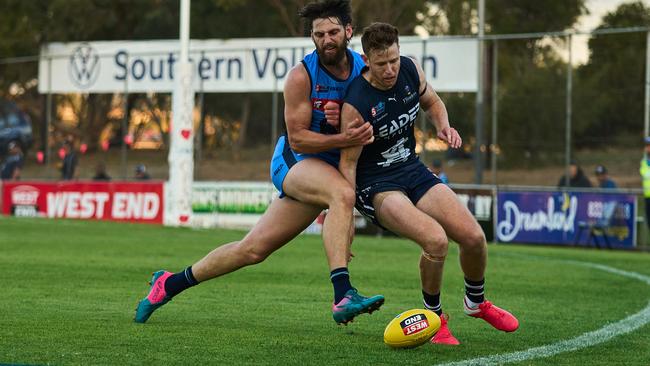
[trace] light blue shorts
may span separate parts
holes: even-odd
[[[282,188],[284,180],[290,169],[299,161],[309,158],[317,158],[324,161],[338,169],[338,164],[339,156],[338,151],[331,151],[315,154],[298,154],[291,149],[286,135],[281,135],[276,144],[270,166],[270,175],[274,185],[280,194],[280,198],[284,197],[285,195]]]

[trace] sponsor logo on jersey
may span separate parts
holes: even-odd
[[[407,104],[413,101],[413,98],[414,100],[416,96],[417,98],[417,94],[413,93],[414,94],[409,94],[409,95],[402,99],[404,104]]]
[[[317,93],[324,93],[332,91],[343,91],[345,87],[339,86],[333,86],[320,84],[316,84],[314,88]]]
[[[408,111],[408,114],[402,114],[398,116],[397,120],[393,120],[379,127],[377,136],[380,138],[386,138],[391,136],[397,133],[402,133],[404,128],[409,126],[413,124],[416,119],[419,109],[419,103],[418,103]]]
[[[405,85],[404,91],[406,95],[407,96],[402,99],[404,104],[406,104],[412,101],[417,95],[417,94],[411,92],[409,85]]]
[[[385,151],[381,152],[381,156],[385,159],[376,164],[384,168],[388,167],[395,163],[406,162],[411,154],[411,150],[405,145],[409,140],[405,137],[401,137],[395,144]]]
[[[342,102],[341,100],[322,98],[313,98],[311,99],[312,103],[312,109],[315,110],[324,111],[324,107],[328,102],[332,101],[338,103],[339,105],[343,103]]]
[[[379,103],[371,108],[371,115],[372,117],[376,117],[376,116],[384,113],[385,111],[385,103],[383,102],[379,102]]]

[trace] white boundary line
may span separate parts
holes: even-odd
[[[632,332],[650,322],[650,302],[648,305],[640,311],[617,322],[609,324],[597,330],[589,332],[575,338],[551,344],[520,351],[504,354],[500,354],[454,362],[441,364],[441,366],[477,366],[498,365],[506,363],[519,362],[533,359],[550,357],[561,353],[574,351],[602,343],[607,341],[617,336]],[[566,260],[561,260],[563,262],[592,268],[639,280],[650,286],[650,277],[634,272],[625,271],[603,265],[586,262]]]

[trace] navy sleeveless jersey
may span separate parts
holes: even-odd
[[[320,63],[317,50],[305,56],[302,62],[309,75],[311,84],[311,89],[310,98],[312,106],[312,116],[310,130],[316,132],[324,134],[338,134],[337,130],[326,122],[324,111],[324,107],[327,102],[333,101],[341,105],[343,102],[343,98],[348,87],[352,82],[361,72],[365,65],[361,55],[347,48],[346,55],[350,63],[350,74],[347,79],[343,80],[337,78],[333,75]],[[338,164],[340,154],[338,149],[315,154],[304,154],[319,156],[332,163]]]
[[[375,140],[372,144],[364,146],[357,165],[357,178],[357,186],[363,186],[368,181],[374,180],[381,176],[398,172],[400,168],[406,167],[419,160],[415,152],[415,145],[414,126],[419,109],[419,92],[420,86],[419,77],[415,64],[409,57],[400,56],[400,68],[395,85],[390,90],[381,90],[374,87],[362,76],[356,78],[349,88],[344,101],[356,108],[365,121],[371,122],[373,127]]]

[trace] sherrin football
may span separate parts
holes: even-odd
[[[430,310],[422,309],[411,309],[400,314],[390,321],[385,329],[384,336],[384,342],[389,346],[395,348],[410,348],[419,346],[430,340],[440,328],[441,324],[439,316]]]

